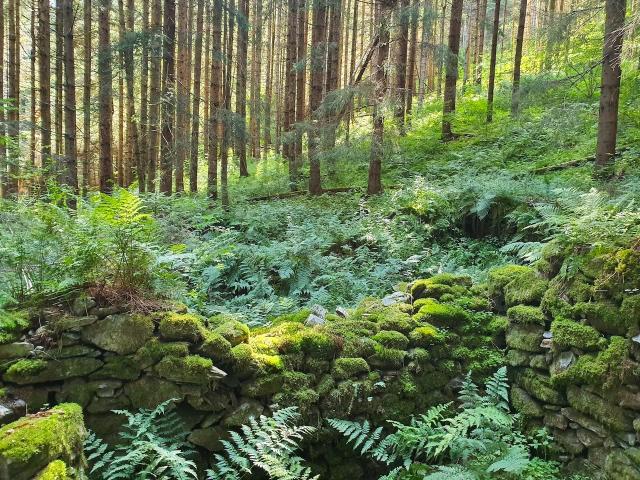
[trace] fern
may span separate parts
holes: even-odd
[[[85,442],[85,451],[90,467],[89,478],[93,480],[117,480],[121,479],[152,480],[190,480],[198,478],[194,461],[188,458],[192,452],[186,440],[188,434],[176,413],[172,409],[173,399],[159,405],[153,410],[141,409],[137,414],[124,410],[116,410],[115,413],[125,416],[127,421],[119,435],[123,442],[112,449],[91,431]]]
[[[230,432],[230,440],[223,440],[224,454],[215,454],[215,467],[207,471],[207,475],[210,480],[238,480],[252,475],[254,469],[260,470],[273,480],[315,480],[319,476],[313,476],[310,468],[303,466],[301,458],[295,454],[299,447],[299,442],[312,433],[315,429],[308,426],[295,426],[301,416],[295,406],[276,411],[271,418],[263,415],[258,418],[250,418],[249,423],[242,426],[240,432]]]

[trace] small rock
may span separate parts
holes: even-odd
[[[633,337],[632,336],[632,341],[636,343],[640,344],[640,334],[637,335]]]
[[[566,370],[574,363],[576,359],[574,353],[570,351],[566,351],[560,353],[556,358],[552,365],[551,370],[554,374],[555,373],[561,372]]]
[[[16,399],[12,400],[8,399],[4,399],[0,401],[0,425],[1,425],[15,421],[26,413],[26,402],[21,399]]]
[[[80,296],[75,299],[71,307],[71,311],[74,315],[79,316],[88,315],[89,310],[96,306],[96,302],[93,298],[85,296]]]
[[[260,403],[255,401],[249,400],[242,403],[234,410],[223,419],[223,425],[228,428],[238,427],[247,423],[250,417],[258,418],[263,412],[265,407]]]
[[[116,381],[105,381],[103,382],[99,382],[96,386],[96,396],[100,398],[111,398],[116,396],[116,390],[122,387],[122,382]]]
[[[605,427],[596,421],[572,408],[567,407],[561,409],[562,414],[570,420],[591,431],[603,438],[607,436],[607,431]]]
[[[553,340],[551,339],[543,339],[541,343],[540,342],[540,347],[544,349],[551,349],[553,345]]]
[[[90,325],[94,323],[98,320],[98,317],[94,315],[88,315],[90,316],[76,317],[65,317],[61,318],[54,322],[55,330],[59,332],[64,332],[68,331],[75,332],[79,332],[82,328]]]
[[[616,433],[615,436],[617,440],[621,443],[623,447],[632,447],[636,444],[637,438],[636,440],[636,435],[635,433],[627,432],[623,432],[621,433]]]
[[[581,428],[579,428],[576,433],[577,433],[577,437],[584,446],[588,448],[597,447],[603,445],[603,440],[598,436],[594,433],[588,430]]]
[[[347,309],[343,308],[345,307],[338,306],[335,310],[336,315],[337,315],[342,318],[347,318],[349,314],[348,313]]]
[[[558,413],[553,413],[551,414],[547,414],[544,416],[543,423],[546,426],[556,428],[561,430],[565,430],[568,426],[568,422],[566,417]]]
[[[389,306],[394,305],[400,303],[405,303],[410,300],[410,296],[408,293],[400,292],[394,292],[382,298],[382,302],[383,306]]]
[[[311,307],[311,313],[323,319],[324,320],[328,312],[323,306],[316,304]]]
[[[307,326],[316,326],[325,324],[325,319],[316,315],[312,313],[306,318],[305,324]]]
[[[110,315],[112,315],[125,312],[127,310],[121,306],[109,306],[107,307],[94,307],[87,313],[97,316],[100,320]]]
[[[219,442],[229,437],[228,432],[224,429],[218,426],[218,427],[196,429],[192,431],[188,437],[188,441],[197,446],[204,448],[209,451],[218,451],[222,450],[222,444]]]
[[[552,339],[553,337],[553,333],[550,331],[545,331],[543,334],[543,339]]]

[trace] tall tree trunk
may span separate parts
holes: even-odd
[[[110,40],[110,22],[111,0],[100,0],[99,17],[99,56],[98,60],[99,92],[99,125],[100,147],[99,165],[100,179],[100,191],[104,193],[111,193],[113,189],[112,139],[112,119],[113,103],[112,80],[112,54]],[[44,2],[49,0],[40,0]]]
[[[452,131],[451,118],[455,111],[456,93],[456,85],[458,74],[458,57],[460,42],[461,21],[463,5],[463,0],[453,0],[451,7],[450,25],[449,29],[448,50],[446,56],[446,72],[444,94],[443,119],[442,126],[442,136],[445,141],[453,139],[454,135]]]
[[[275,4],[274,0],[270,0],[270,9],[267,39],[268,37],[267,56],[266,81],[264,106],[263,139],[264,150],[266,154],[271,145],[271,136],[273,88],[274,63],[276,30],[275,27]]]
[[[328,16],[329,20],[328,41],[327,46],[326,85],[325,90],[327,94],[338,89],[339,85],[340,69],[340,52],[341,14],[342,4],[341,0],[331,0],[329,3],[329,9]],[[325,149],[330,149],[335,147],[337,123],[337,116],[333,108],[329,108],[328,117],[325,123],[324,134]],[[335,165],[332,158],[329,163],[330,168],[329,173],[332,178],[335,174]]]
[[[207,134],[209,138],[208,143],[209,152],[207,152],[208,164],[208,194],[210,198],[217,199],[217,164],[219,139],[218,137],[221,109],[223,107],[222,76],[222,21],[222,0],[214,0],[212,38],[212,57],[210,77],[210,102]]]
[[[229,205],[228,188],[228,155],[229,145],[231,138],[231,124],[230,120],[231,106],[231,89],[232,75],[235,16],[231,14],[235,9],[234,0],[228,0],[227,9],[227,13],[226,42],[226,63],[224,86],[223,90],[224,102],[224,130],[222,142],[220,177],[221,195],[222,193],[221,203],[225,208]]]
[[[357,51],[358,18],[359,4],[358,0],[354,0],[353,12],[351,30],[352,28],[351,41],[351,49],[349,65],[349,84],[351,84],[353,80],[355,70]],[[347,121],[345,126],[346,128],[346,143],[348,144],[350,140],[350,125],[353,119],[353,113],[354,101],[352,97],[349,104],[349,112]]]
[[[475,81],[476,85],[481,85],[482,83],[483,60],[486,19],[487,6],[488,0],[480,0],[479,24],[478,41],[478,45],[477,50],[478,50],[476,67],[475,76]]]
[[[84,0],[83,35],[83,49],[84,61],[83,84],[83,146],[82,183],[84,192],[86,193],[90,184],[91,146],[91,92],[92,72],[91,68],[92,64],[92,5],[91,0]]]
[[[57,168],[62,169],[62,155],[64,154],[63,135],[63,45],[62,6],[62,0],[55,0],[55,37],[56,41],[55,74],[55,124],[54,128],[55,134],[55,149]]]
[[[488,123],[492,122],[493,116],[493,105],[495,81],[496,61],[497,49],[498,33],[500,25],[500,0],[495,0],[495,6],[491,48],[490,67],[488,85],[487,108],[487,121]]]
[[[306,63],[308,28],[306,4],[305,0],[298,0],[297,23],[297,61],[300,67],[296,69],[296,111],[295,122],[302,123],[306,117],[305,100],[306,102]],[[298,170],[302,165],[302,132],[296,132],[295,141],[295,160]]]
[[[146,191],[147,183],[147,175],[149,160],[149,138],[148,134],[149,122],[148,114],[149,110],[148,100],[149,88],[149,39],[142,44],[140,75],[140,126],[138,135],[139,137],[139,163],[137,172],[139,191],[142,193]],[[146,36],[149,34],[149,0],[143,0],[142,17],[142,30]],[[133,15],[131,2],[129,2],[129,15]]]
[[[521,66],[525,27],[527,4],[527,0],[520,0],[520,6],[519,17],[515,51],[512,92],[511,107],[511,115],[516,116],[519,110],[520,94],[519,90],[521,74]]]
[[[148,156],[147,191],[151,192],[155,192],[156,188],[156,177],[160,137],[160,107],[162,102],[161,95],[161,71],[162,49],[162,33],[161,28],[162,8],[162,4],[161,0],[152,0],[151,15],[150,64],[149,108],[148,143],[149,147]]]
[[[310,61],[310,92],[309,107],[311,112],[316,118],[316,125],[312,126],[309,132],[309,159],[310,167],[309,192],[313,195],[318,195],[322,193],[320,168],[319,145],[319,137],[321,128],[322,120],[317,114],[317,110],[322,101],[323,86],[325,71],[325,49],[327,8],[324,0],[313,0],[312,40],[312,51]]]
[[[0,100],[4,100],[4,54],[5,48],[4,35],[5,31],[4,27],[5,23],[4,6],[4,1],[0,0]],[[0,191],[2,198],[6,198],[8,195],[7,184],[6,186],[8,165],[6,165],[6,145],[4,141],[0,141]],[[0,136],[4,137],[6,132],[5,127],[5,114],[4,109],[0,109]]]
[[[167,195],[171,195],[173,182],[172,173],[175,156],[175,140],[174,136],[176,107],[174,94],[175,84],[175,0],[164,0],[163,23],[163,55],[162,78],[162,120],[160,166],[161,167],[160,192]]]
[[[253,158],[260,159],[260,121],[262,112],[261,103],[262,59],[262,0],[254,0],[254,18],[255,26],[253,34],[251,77],[250,102],[251,107],[250,126],[250,134],[251,154]]]
[[[601,88],[596,155],[596,167],[601,170],[611,164],[615,155],[618,121],[618,110],[620,89],[621,69],[621,53],[624,34],[624,24],[626,9],[626,0],[607,0],[605,6],[606,15],[601,82]]]
[[[201,92],[201,76],[203,33],[204,7],[205,0],[198,0],[196,17],[195,52],[193,78],[193,94],[191,135],[189,180],[191,193],[197,192],[198,178],[198,163],[199,157],[198,153],[199,143],[200,114]]]
[[[190,67],[188,31],[188,11],[189,7],[186,0],[177,0],[177,65],[176,110],[175,147],[175,190],[178,194],[184,191],[184,166],[189,150],[188,124],[189,124],[188,108],[190,87],[189,82],[189,71]]]
[[[39,0],[39,15],[38,22],[39,26],[38,43],[38,58],[40,101],[41,135],[41,163],[46,172],[51,173],[52,166],[51,151],[51,99],[50,76],[50,7],[49,0]]]
[[[246,148],[247,144],[246,123],[246,95],[247,79],[248,41],[249,27],[248,23],[249,15],[249,0],[239,0],[238,25],[237,52],[236,91],[236,114],[238,118],[237,125],[238,129],[235,141],[236,148],[239,161],[239,172],[241,177],[248,176]]]
[[[408,16],[409,0],[401,0],[398,10],[398,21],[399,25],[398,34],[395,64],[396,76],[396,97],[395,116],[401,136],[405,134],[406,83],[407,81],[406,75],[407,65],[407,50],[409,27],[409,20]]]
[[[36,12],[36,2],[32,0],[31,9],[30,29],[31,41],[30,68],[30,120],[31,124],[30,135],[30,157],[29,164],[32,169],[36,167],[35,157],[36,147],[36,105],[37,101],[36,82],[36,45],[37,41],[36,22],[37,13]]]
[[[409,46],[409,50],[407,68],[406,113],[407,117],[410,118],[412,110],[413,98],[415,87],[415,73],[416,65],[417,43],[418,18],[419,0],[414,0],[410,13],[410,25]]]
[[[296,189],[298,173],[297,168],[297,163],[295,157],[295,147],[293,127],[295,122],[296,96],[296,75],[295,66],[297,50],[296,41],[296,25],[298,0],[288,0],[287,5],[287,40],[286,53],[284,107],[284,122],[283,129],[286,135],[283,145],[283,156],[287,159],[289,172],[289,186],[292,191]]]
[[[63,0],[62,5],[63,11],[64,45],[64,62],[65,84],[64,94],[65,102],[65,146],[64,150],[65,156],[65,182],[76,194],[78,190],[77,159],[77,146],[76,105],[75,64],[74,47],[74,19],[73,0]]]
[[[203,106],[203,116],[204,121],[202,125],[203,149],[202,149],[205,157],[208,155],[209,147],[208,131],[210,94],[210,73],[211,51],[211,29],[207,27],[204,31],[204,77],[203,81],[204,87],[204,91],[202,100]],[[208,0],[205,1],[205,24],[208,26],[212,24],[212,6]]]
[[[16,22],[16,0],[9,0],[8,9],[7,14],[9,18],[8,27],[8,82],[7,99],[10,107],[8,111],[7,137],[9,144],[7,160],[8,164],[8,168],[6,184],[6,196],[13,197],[17,197],[18,191],[19,159],[20,161],[19,148],[19,75],[17,63],[19,52],[19,43],[18,26]]]
[[[384,116],[382,106],[387,88],[387,75],[385,69],[385,65],[389,52],[389,20],[390,12],[387,4],[379,0],[375,1],[375,20],[378,27],[378,33],[379,39],[375,54],[375,62],[373,66],[373,73],[375,85],[373,112],[373,124],[367,192],[368,195],[374,195],[382,192],[381,170],[384,151]]]
[[[444,49],[444,35],[445,27],[446,11],[447,1],[443,0],[442,5],[442,14],[440,20],[439,45]],[[439,99],[442,94],[442,77],[444,66],[444,61],[443,54],[440,54],[438,60],[438,66],[437,73],[438,71],[437,82],[437,95]]]
[[[432,22],[431,18],[432,12],[432,4],[431,0],[425,0],[422,12],[422,31],[420,49],[419,76],[418,101],[419,105],[422,106],[424,102],[428,80],[427,82],[428,71],[429,53],[431,48],[430,44],[432,41],[431,35],[432,31]]]

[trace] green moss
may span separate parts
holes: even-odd
[[[47,366],[47,362],[39,359],[21,359],[10,366],[5,373],[5,380],[13,382],[20,378],[32,376],[44,371]]]
[[[409,340],[406,336],[399,332],[393,331],[382,330],[372,337],[374,341],[378,342],[378,343],[387,348],[392,348],[399,349],[403,350],[407,348],[409,344]]]
[[[23,474],[34,468],[38,468],[39,461],[52,461],[58,458],[74,458],[82,449],[85,432],[81,407],[76,404],[65,403],[57,406],[48,411],[24,417],[0,428],[0,455],[6,459],[9,466],[8,479],[18,473]]]
[[[531,369],[524,369],[516,374],[516,383],[526,390],[532,396],[544,402],[556,405],[564,405],[564,397],[562,393],[554,388],[554,387],[549,376],[538,373]]]
[[[495,315],[491,317],[486,329],[489,334],[494,335],[500,335],[505,333],[508,327],[509,323],[508,318],[503,316]]]
[[[278,373],[279,374],[273,374],[260,376],[243,385],[242,390],[242,394],[252,398],[263,397],[269,397],[281,391],[284,384],[284,376]]]
[[[330,360],[337,355],[340,350],[342,342],[339,338],[326,333],[318,328],[308,328],[287,339],[281,346],[282,353],[290,353],[301,352],[307,355],[321,359]]]
[[[431,303],[421,307],[417,314],[414,315],[414,319],[420,322],[425,322],[433,324],[440,327],[446,327],[450,328],[459,326],[469,320],[469,317],[465,310],[459,307],[451,305]]]
[[[361,357],[365,358],[375,354],[375,347],[377,343],[369,337],[361,337],[359,338],[351,338],[345,339],[343,348],[341,355],[348,357]]]
[[[414,283],[410,293],[414,299],[431,298],[439,299],[445,295],[450,295],[455,297],[455,291],[452,286],[431,282],[429,278],[425,280],[419,280]]]
[[[105,358],[105,364],[96,372],[91,375],[91,378],[101,378],[125,380],[134,380],[139,377],[143,367],[137,360],[135,356],[114,356]]]
[[[513,406],[516,411],[527,417],[535,418],[544,416],[544,411],[537,401],[532,398],[527,392],[515,386],[511,391],[511,401]]]
[[[308,317],[312,312],[308,309],[303,309],[298,311],[282,315],[271,319],[271,324],[274,325],[291,322],[292,323],[304,323]]]
[[[17,340],[21,337],[23,331],[27,329],[30,325],[28,320],[28,316],[26,312],[7,312],[1,309],[0,310],[0,344],[4,344],[13,342]]]
[[[353,313],[350,319],[355,320],[364,320],[376,323],[379,329],[384,330],[395,330],[406,334],[415,327],[415,323],[411,318],[409,313],[412,309],[411,305],[402,303],[389,306],[384,306],[380,300],[368,298],[361,302],[359,306]]]
[[[249,339],[250,331],[248,326],[241,322],[236,320],[231,320],[221,324],[214,329],[214,332],[217,333],[229,341],[232,346],[235,346],[242,343],[246,343]]]
[[[531,358],[531,354],[520,350],[512,349],[508,349],[505,359],[506,364],[513,367],[529,366]]]
[[[415,329],[410,333],[409,338],[412,346],[419,347],[429,347],[434,345],[441,344],[446,340],[446,334],[442,332],[432,325],[426,324]]]
[[[155,364],[163,358],[167,356],[180,357],[188,355],[189,351],[188,344],[181,342],[172,342],[168,343],[159,341],[157,338],[153,338],[145,343],[136,353],[134,359],[138,362],[145,368]]]
[[[507,265],[490,271],[488,277],[488,286],[489,294],[500,304],[504,301],[507,307],[519,304],[528,304],[535,305],[539,304],[548,286],[548,282],[539,276],[535,269],[530,267],[515,265]]]
[[[334,362],[332,373],[335,378],[339,380],[344,380],[364,373],[368,373],[370,370],[369,366],[365,359],[361,358],[337,358]]]
[[[467,310],[476,311],[486,311],[490,309],[490,305],[488,299],[484,297],[476,296],[464,296],[452,299],[452,302],[456,305]]]
[[[592,327],[564,318],[556,318],[551,325],[551,329],[553,336],[553,342],[554,346],[560,349],[564,349],[574,347],[583,350],[597,350],[601,343],[602,337],[598,331]]]
[[[158,375],[169,380],[181,383],[186,383],[207,384],[211,379],[211,370],[213,366],[211,359],[206,358],[196,355],[189,355],[185,357],[177,357],[169,356],[164,358],[156,365],[155,369]]]
[[[630,333],[633,335],[637,334],[640,328],[640,295],[625,296],[621,305],[620,312],[623,322],[631,329]]]
[[[632,421],[623,409],[603,399],[595,394],[573,385],[567,387],[567,399],[570,405],[577,410],[590,416],[616,432],[633,431],[633,426]]]
[[[546,322],[545,316],[541,309],[536,307],[524,305],[515,305],[517,306],[510,307],[507,312],[507,316],[510,321],[514,323],[525,324],[538,324],[544,326]]]
[[[254,361],[253,356],[253,351],[249,344],[240,344],[234,347],[233,347],[231,352],[233,365],[239,373],[246,373],[251,371],[258,367]]]
[[[574,313],[579,317],[584,319],[591,325],[599,331],[606,334],[615,335],[625,335],[632,325],[627,324],[619,309],[613,303],[599,302],[584,302],[574,305]]]
[[[200,354],[204,356],[212,359],[217,362],[228,362],[232,360],[232,345],[228,340],[218,333],[213,332],[206,330],[208,331],[203,332],[203,341],[199,351]]]
[[[163,338],[169,340],[200,341],[204,327],[204,321],[198,316],[190,314],[181,314],[170,312],[164,315],[160,321],[159,327],[159,331]]]
[[[504,294],[504,289],[507,284],[523,275],[527,275],[532,268],[524,266],[508,264],[500,267],[495,268],[489,271],[488,276],[487,288],[490,296],[495,297],[502,297]]]
[[[64,461],[60,460],[56,460],[48,464],[48,465],[37,478],[36,480],[71,480],[71,478],[68,474],[67,467]]]
[[[543,350],[540,346],[543,339],[544,328],[538,325],[533,325],[529,324],[523,325],[516,324],[509,327],[506,333],[506,344],[511,348],[536,353]]]
[[[543,296],[540,306],[544,313],[550,317],[554,318],[559,316],[566,317],[573,317],[573,308],[565,294],[561,283],[559,279],[553,279],[550,283],[549,287]]]
[[[375,351],[375,354],[368,358],[368,362],[371,366],[381,368],[390,368],[392,369],[401,367],[407,354],[407,352],[403,350],[387,348],[377,344]]]

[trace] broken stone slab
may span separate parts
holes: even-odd
[[[578,440],[587,448],[591,448],[601,446],[603,445],[603,439],[591,431],[583,428],[578,428],[576,432]]]
[[[567,407],[561,409],[561,413],[571,421],[577,424],[586,429],[591,431],[596,434],[602,438],[605,438],[608,434],[607,429],[602,425],[596,421],[584,414],[583,414],[573,408]]]
[[[153,322],[150,318],[139,315],[120,314],[109,316],[82,329],[82,337],[83,341],[95,345],[101,349],[117,353],[122,355],[134,353],[152,336],[154,328]]]
[[[221,440],[229,439],[229,434],[227,430],[219,426],[208,428],[202,428],[193,430],[187,438],[189,442],[195,445],[206,449],[213,452],[222,450]]]
[[[411,297],[408,293],[396,291],[382,298],[382,302],[383,306],[390,306],[401,303],[405,303],[409,302]]]
[[[7,359],[23,358],[28,356],[34,349],[34,345],[28,342],[16,342],[7,344],[0,345],[0,359],[4,360]]]
[[[54,330],[58,332],[79,332],[82,328],[90,325],[94,323],[98,320],[98,317],[94,315],[88,315],[80,317],[79,316],[71,317],[63,317],[57,320],[51,324]]]
[[[71,311],[74,315],[79,316],[88,315],[89,310],[96,306],[95,300],[91,297],[83,296],[78,296],[73,302],[71,309]]]
[[[316,304],[311,307],[311,313],[323,319],[325,318],[328,312],[323,306]]]
[[[552,413],[544,415],[543,424],[548,427],[552,427],[561,430],[565,430],[568,426],[568,422],[567,418],[563,415],[558,413]]]
[[[346,308],[339,306],[335,309],[336,316],[337,315],[342,318],[346,318],[350,315],[349,314]]]
[[[314,326],[324,325],[326,321],[325,322],[325,318],[321,317],[318,316],[313,313],[311,313],[307,318],[305,322],[305,326],[313,327]]]

